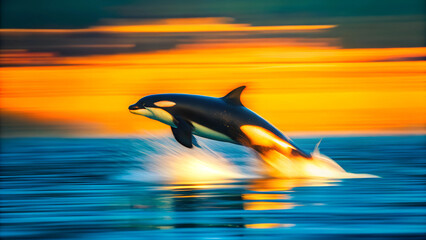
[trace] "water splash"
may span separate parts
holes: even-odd
[[[149,147],[140,146],[139,151],[142,157],[138,160],[143,164],[143,169],[134,170],[129,172],[124,178],[128,180],[149,181],[147,182],[158,181],[166,183],[181,184],[189,183],[194,184],[213,183],[223,183],[235,179],[244,179],[260,177],[249,172],[243,173],[242,169],[237,166],[217,152],[211,149],[201,141],[199,141],[201,148],[195,147],[191,149],[185,148],[177,144],[174,139],[164,138],[152,138],[150,139],[144,139],[144,142],[148,141]]]
[[[300,158],[289,158],[277,151],[272,150],[259,155],[260,159],[255,155],[244,160],[248,162],[253,167],[249,168],[244,168],[233,163],[232,159],[227,159],[221,154],[209,148],[204,142],[199,140],[200,148],[196,147],[191,149],[185,148],[177,144],[173,139],[161,137],[153,137],[134,144],[140,154],[137,160],[142,164],[142,169],[131,170],[123,178],[127,180],[143,181],[148,182],[159,182],[177,184],[193,184],[224,183],[239,179],[267,178],[269,177],[289,179],[299,179],[326,178],[330,179],[351,178],[369,178],[377,176],[366,174],[355,174],[347,172],[334,161],[328,157],[319,152],[319,142],[312,154],[312,159]]]
[[[262,174],[278,178],[325,178],[332,179],[355,178],[375,178],[378,176],[367,174],[358,174],[346,172],[343,168],[330,158],[320,153],[319,149],[320,139],[311,155],[313,158],[295,157],[290,158],[277,151],[273,150],[258,155],[263,159]]]

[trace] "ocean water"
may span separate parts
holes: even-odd
[[[426,155],[425,136],[389,136],[384,137],[325,137],[320,144],[321,153],[327,155],[348,172],[378,176],[359,175],[355,178],[298,178],[288,179],[270,178],[262,175],[260,160],[248,149],[230,144],[204,140],[201,149],[185,149],[169,138],[93,139],[27,138],[1,140],[1,192],[0,239],[263,239],[424,239],[426,231],[425,185]],[[319,138],[301,138],[293,140],[303,149],[313,149]]]

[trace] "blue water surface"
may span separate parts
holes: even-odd
[[[36,138],[2,139],[1,150],[1,202],[0,239],[209,239],[424,239],[426,231],[425,186],[426,151],[425,146],[425,136],[387,136],[383,137],[327,137],[322,140],[321,152],[332,158],[349,172],[378,175],[382,178],[336,179],[332,180],[247,178],[217,183],[199,184],[180,184],[164,182],[147,176],[156,174],[145,170],[144,162],[153,151],[161,155],[162,150],[152,146],[152,140],[140,139],[82,139]],[[209,147],[241,169],[248,165],[247,161],[253,161],[253,156],[249,150],[233,145],[214,142]],[[293,139],[302,149],[312,149],[319,139]],[[140,170],[139,175],[130,179],[123,176],[131,172]]]

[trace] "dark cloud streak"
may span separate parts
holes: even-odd
[[[165,0],[153,1],[149,0],[126,0],[122,1],[106,0],[84,0],[64,1],[42,0],[37,1],[27,0],[2,0],[1,5],[1,28],[20,28],[41,29],[45,28],[72,29],[83,29],[99,25],[106,22],[131,22],[150,19],[207,17],[231,17],[237,22],[263,26],[273,25],[330,24],[339,26],[323,33],[303,33],[304,38],[332,38],[341,39],[340,43],[343,48],[421,47],[425,42],[425,23],[424,18],[425,2],[418,0],[405,1],[401,0],[390,0],[386,1],[376,0],[343,1],[339,0],[320,1],[316,0],[288,1],[265,1],[225,0],[207,1],[189,0],[185,1]],[[241,33],[237,34],[221,33],[167,33],[163,34],[135,33],[111,33],[81,32],[83,33],[41,34],[1,34],[2,49],[26,49],[32,52],[51,52],[61,56],[78,56],[142,52],[171,49],[180,44],[191,43],[200,38],[206,39],[229,38],[253,38],[266,37],[270,38],[299,37],[300,33]],[[99,45],[128,45],[133,47],[99,47]],[[98,47],[88,47],[91,45],[98,45]]]
[[[186,43],[190,42],[190,37],[186,36],[176,36],[160,37],[147,34],[127,34],[87,33],[79,33],[75,34],[36,34],[20,35],[6,34],[2,36],[2,49],[25,49],[31,52],[52,52],[60,56],[75,56],[102,55],[143,52],[150,51],[171,49],[175,48],[177,44]]]
[[[2,110],[0,114],[1,126],[0,128],[1,132],[1,137],[13,137],[34,136],[38,137],[55,136],[72,136],[84,133],[84,134],[88,134],[97,130],[99,126],[96,126],[92,124],[74,123],[62,123],[58,121],[51,121],[41,120],[31,115],[23,113],[17,112],[6,111]]]

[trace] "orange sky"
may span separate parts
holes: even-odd
[[[128,113],[127,106],[148,94],[172,92],[198,94],[220,97],[233,88],[243,84],[248,86],[242,98],[244,104],[264,117],[284,132],[375,131],[420,131],[425,123],[425,77],[426,61],[409,61],[410,58],[424,57],[426,48],[343,49],[335,46],[339,39],[310,39],[302,38],[287,38],[262,39],[200,39],[191,44],[183,44],[174,49],[140,53],[70,57],[63,57],[50,53],[29,53],[24,50],[2,51],[1,60],[3,64],[56,64],[61,66],[35,66],[1,67],[2,97],[1,107],[3,111],[23,113],[40,121],[80,124],[89,124],[97,129],[85,134],[129,134],[147,130],[169,129],[166,125]],[[207,21],[184,23],[174,20],[163,22],[159,30],[172,32],[189,30],[203,32],[216,25],[233,32],[245,29],[252,31],[268,31],[268,26],[258,28],[247,25],[225,23],[222,18],[216,22],[211,19]],[[292,26],[274,26],[274,31],[287,31]],[[120,31],[127,28],[113,26],[108,31]],[[138,29],[157,29],[152,24]],[[324,26],[310,26],[311,31],[316,31]],[[302,31],[310,30],[303,27]]]

